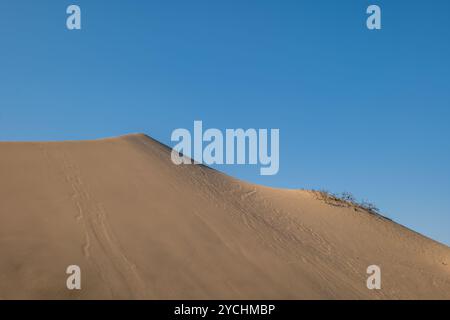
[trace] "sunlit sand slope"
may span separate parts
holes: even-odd
[[[41,143],[0,143],[0,299],[322,299],[450,299],[450,248],[440,244],[381,217],[347,207],[331,206],[317,198],[314,192],[272,189],[242,182],[203,166],[176,166],[171,162],[169,149],[144,135],[130,135],[124,137],[92,141]],[[81,266],[82,290],[69,291],[66,286],[66,268],[70,265]],[[368,291],[366,270],[369,265],[380,265],[382,273],[382,290]]]

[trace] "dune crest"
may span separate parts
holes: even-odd
[[[0,142],[0,256],[0,299],[450,299],[450,248],[427,238],[391,221],[347,207],[330,206],[310,191],[272,189],[239,181],[207,167],[199,165],[176,166],[171,161],[170,149],[143,134],[134,134],[121,137],[87,141],[53,142]],[[82,269],[82,291],[69,291],[66,287],[66,267],[77,264]],[[367,268],[372,265],[380,266],[382,273],[382,289],[370,291],[366,286]]]

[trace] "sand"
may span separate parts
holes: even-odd
[[[379,216],[355,210],[351,207],[338,207],[327,204],[310,191],[273,189],[243,182],[206,167],[197,165],[176,166],[171,161],[169,148],[144,135],[138,134],[92,141],[35,143],[29,142],[0,142],[0,299],[415,299],[450,299],[450,248]],[[82,290],[68,290],[66,286],[66,268],[70,265],[79,265],[82,273]],[[379,265],[382,271],[382,290],[368,290],[366,268],[371,265]]]

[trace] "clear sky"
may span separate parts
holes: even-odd
[[[125,1],[85,0],[1,0],[0,5],[0,140],[53,140],[98,138],[141,131],[169,145],[174,128],[192,128],[194,120],[202,120],[206,128],[280,128],[281,158],[279,175],[260,177],[258,167],[222,167],[218,169],[239,178],[267,185],[290,188],[323,188],[335,192],[347,191],[377,204],[385,215],[434,239],[450,245],[450,21],[450,0],[418,1],[310,0],[274,1],[259,0]],[[366,27],[366,7],[376,3],[382,8],[382,31],[369,31]],[[66,27],[66,7],[71,4],[80,5],[82,12],[82,31],[69,31]]]

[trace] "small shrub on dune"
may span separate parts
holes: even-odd
[[[330,192],[326,190],[314,190],[312,191],[319,200],[323,201],[327,204],[332,206],[352,208],[356,211],[363,211],[383,218],[388,220],[392,220],[382,215],[381,214],[379,208],[374,204],[370,202],[366,201],[358,201],[354,195],[348,192],[343,192],[339,194]]]

